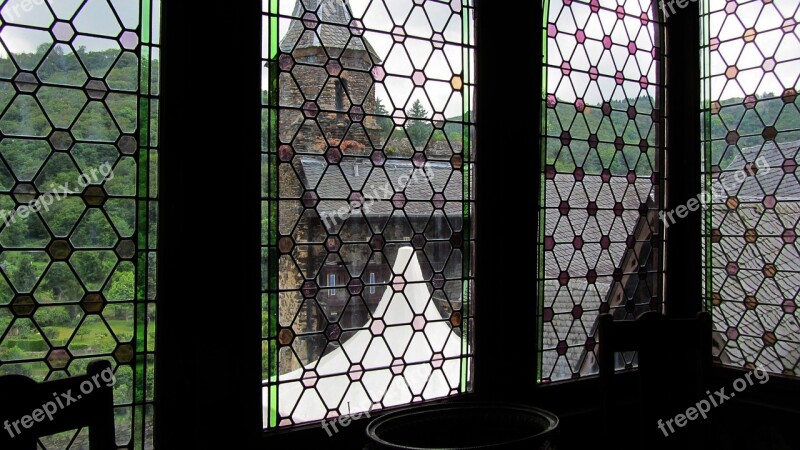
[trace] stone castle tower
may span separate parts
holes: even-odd
[[[369,43],[362,37],[363,31],[358,21],[354,21],[347,0],[297,0],[293,14],[294,18],[280,44],[281,56],[278,63],[281,69],[292,73],[282,73],[279,84],[280,105],[301,107],[303,112],[281,123],[281,131],[300,129],[293,142],[296,151],[302,153],[323,153],[330,147],[339,147],[344,155],[369,156],[372,149],[368,135],[374,139],[379,129],[375,119],[376,101],[372,68],[381,61]],[[309,124],[301,126],[305,118],[315,118],[319,129]]]
[[[327,154],[327,163],[336,163],[344,156],[370,157],[374,146],[380,146],[378,137],[381,131],[374,116],[377,106],[372,70],[382,61],[364,37],[358,21],[352,21],[352,14],[347,0],[297,0],[288,30],[280,43],[278,97],[281,110],[279,133],[283,142],[290,140],[295,154]],[[300,333],[311,333],[325,328],[327,321],[312,301],[305,301],[299,309],[296,303],[299,299],[290,300],[288,295],[280,300],[279,317],[281,324],[293,323],[293,329]],[[280,372],[285,373],[314,362],[326,346],[324,338],[320,339],[309,338],[295,341],[292,345],[296,358],[288,351],[282,351],[279,357]],[[292,254],[307,283],[314,278],[316,258],[309,253],[309,245],[300,245]],[[322,229],[317,220],[304,218],[297,225],[293,235],[297,244],[308,244],[314,228]],[[281,258],[281,277],[290,277],[296,272],[288,258]],[[297,202],[286,208],[296,208],[292,214],[286,209],[280,219],[302,216],[303,206]],[[292,285],[296,280],[281,280],[282,285]],[[304,169],[301,163],[297,168],[301,173]],[[338,153],[329,149],[339,149]]]

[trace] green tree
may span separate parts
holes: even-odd
[[[423,148],[427,141],[431,133],[433,127],[428,118],[428,112],[418,98],[406,113],[408,119],[406,127],[406,131],[413,145],[419,150]]]
[[[381,141],[388,137],[394,127],[392,119],[388,117],[389,113],[385,106],[380,98],[376,98],[376,105],[375,114],[378,116],[376,120],[377,124],[381,131]]]
[[[40,309],[36,316],[36,320],[41,327],[62,326],[66,326],[69,322],[71,318],[69,313],[65,307],[45,307]]]
[[[117,276],[113,278],[109,289],[107,289],[106,295],[109,299],[118,301],[135,299],[135,293],[134,289],[135,279],[135,275],[133,271],[125,271],[123,272],[119,272]]]
[[[17,364],[4,364],[0,370],[0,375],[20,375],[28,377],[31,377],[33,372],[30,364],[19,363]],[[27,359],[28,355],[14,344],[12,343],[10,347],[4,350],[0,350],[0,359],[11,361]]]

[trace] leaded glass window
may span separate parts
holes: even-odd
[[[800,184],[798,180],[797,161],[800,144],[800,116],[797,99],[798,77],[800,73],[800,45],[797,21],[800,16],[797,2],[713,0],[702,2],[703,49],[703,180],[709,202],[704,210],[704,274],[706,306],[712,313],[714,328],[714,358],[717,363],[742,368],[762,367],[771,372],[791,376],[800,376],[800,326],[798,322],[797,298],[800,287],[800,256],[796,239],[796,229],[800,213]]]
[[[474,152],[473,7],[469,0],[278,0],[263,3],[263,222],[263,426],[273,428],[454,395],[471,390],[472,358],[473,195],[472,180]]]
[[[10,0],[1,5],[0,54],[0,264],[0,374],[23,374],[41,382],[85,373],[88,362],[102,358],[111,361],[116,377],[114,391],[117,444],[132,449],[153,448],[154,361],[156,308],[158,128],[160,9],[158,0],[104,0]],[[42,449],[88,448],[88,430],[79,430],[40,439]]]
[[[661,171],[664,145],[661,67],[662,27],[654,1],[554,0],[544,2],[544,48],[542,126],[542,160],[537,288],[539,301],[539,334],[540,338],[539,383],[570,379],[596,373],[596,319],[599,313],[612,312],[616,318],[633,318],[641,312],[660,308],[661,266],[658,210],[661,204]],[[634,354],[624,353],[617,367],[630,368],[635,365]]]

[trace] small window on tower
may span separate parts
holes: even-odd
[[[347,87],[347,81],[344,79],[340,79],[335,81],[335,105],[336,111],[345,111],[345,99]]]

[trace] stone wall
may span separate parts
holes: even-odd
[[[290,72],[282,72],[279,85],[280,106],[294,108],[281,110],[280,135],[283,142],[291,142],[296,152],[320,154],[337,145],[345,155],[369,156],[373,147],[368,137],[377,135],[378,126],[375,118],[376,100],[373,79],[370,73],[372,63],[368,53],[361,51],[346,50],[339,60],[328,60],[323,48],[297,50],[292,54],[295,62]],[[317,112],[303,107],[310,101],[316,102]],[[315,123],[305,122],[308,116],[316,118]]]

